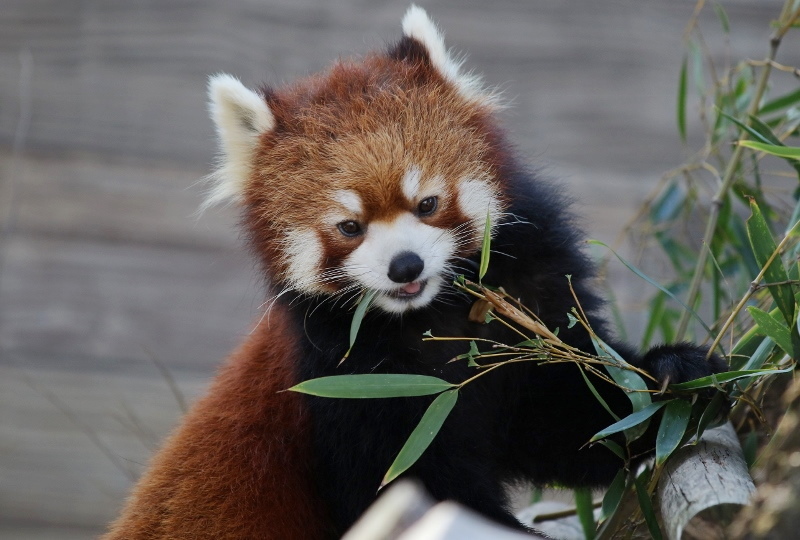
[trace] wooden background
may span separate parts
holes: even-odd
[[[0,538],[90,538],[112,518],[152,450],[180,417],[179,401],[160,369],[166,366],[189,401],[203,389],[217,364],[246,333],[262,302],[258,278],[238,239],[233,211],[213,210],[198,218],[192,215],[201,200],[200,179],[207,173],[214,153],[213,130],[205,109],[206,76],[221,71],[233,72],[249,84],[279,83],[324,67],[333,57],[358,53],[396,39],[407,2],[364,0],[159,0],[0,0],[0,534]],[[470,55],[467,66],[485,74],[489,83],[501,85],[513,107],[504,115],[520,150],[563,181],[580,202],[591,235],[610,242],[663,172],[684,158],[675,130],[674,107],[682,32],[695,4],[692,0],[433,0],[420,2],[444,29],[449,45]],[[777,0],[725,1],[734,32],[733,57],[761,58],[767,49],[768,21],[782,3]],[[708,40],[718,48],[724,39],[709,8]],[[621,297],[631,297],[631,276],[619,270]]]

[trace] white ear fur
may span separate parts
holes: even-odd
[[[225,201],[239,199],[252,170],[253,154],[261,134],[271,131],[275,126],[274,116],[263,98],[243,85],[237,78],[227,74],[218,74],[209,78],[208,90],[210,114],[215,124],[219,139],[221,155],[217,170],[211,175],[214,185],[208,194],[204,207]]]
[[[403,34],[422,43],[427,51],[433,65],[444,77],[455,85],[463,97],[494,107],[498,105],[497,94],[483,90],[482,79],[473,73],[460,73],[460,68],[463,63],[463,59],[454,59],[448,54],[442,34],[424,10],[416,5],[412,4],[403,18],[402,25]]]

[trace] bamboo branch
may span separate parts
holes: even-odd
[[[709,249],[701,249],[698,258],[687,295],[686,305],[694,310],[707,261],[708,254],[725,196],[733,183],[743,150],[742,146],[737,144],[728,162],[720,185],[712,200],[712,204],[703,239],[702,246],[709,246]],[[765,92],[774,61],[782,39],[785,34],[800,14],[800,8],[788,16],[793,0],[786,0],[779,20],[780,25],[773,34],[770,40],[770,49],[747,112],[744,122],[749,128],[751,122],[750,117],[757,114],[761,100]],[[685,310],[681,317],[676,337],[677,342],[682,340],[686,333],[691,313]],[[748,140],[747,131],[742,131],[739,141]]]

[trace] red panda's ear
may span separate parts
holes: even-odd
[[[235,200],[240,197],[251,172],[254,151],[262,134],[273,130],[275,126],[275,119],[264,98],[246,87],[235,77],[225,74],[210,77],[208,87],[210,112],[218,133],[221,155],[217,170],[212,176],[214,183],[204,206],[209,206],[219,202]]]
[[[460,69],[464,59],[455,59],[449,54],[444,42],[443,35],[428,16],[424,9],[412,4],[404,16],[402,23],[404,39],[390,51],[390,56],[400,59],[415,61],[423,60],[430,63],[444,78],[454,84],[461,95],[471,101],[475,101],[493,108],[499,105],[496,93],[484,89],[480,77],[472,73],[462,73]],[[419,50],[420,45],[426,54]]]

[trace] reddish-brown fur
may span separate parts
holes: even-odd
[[[410,63],[375,53],[361,61],[341,61],[325,74],[308,78],[283,90],[265,92],[277,129],[261,135],[251,178],[243,193],[244,227],[269,274],[280,279],[286,270],[281,243],[285,230],[300,226],[315,230],[325,251],[326,264],[335,265],[360,239],[345,238],[328,224],[320,223],[335,190],[357,191],[367,210],[364,221],[389,220],[419,203],[405,199],[400,182],[411,166],[443,179],[450,193],[440,198],[441,206],[428,223],[444,230],[469,220],[456,205],[455,182],[465,177],[497,182],[499,145],[487,107],[467,101],[433,67],[421,62]],[[194,408],[154,460],[136,488],[122,516],[113,525],[105,539],[206,538],[309,539],[332,536],[325,512],[314,491],[309,423],[301,395],[281,391],[299,382],[293,369],[298,339],[278,304],[241,349],[230,358],[205,397]],[[461,247],[466,253],[477,248],[478,236]]]
[[[113,525],[104,539],[213,539],[240,538],[288,540],[313,540],[326,529],[324,506],[318,503],[312,486],[308,421],[300,395],[290,392],[277,393],[295,383],[292,361],[297,346],[292,331],[279,310],[275,310],[268,321],[262,323],[248,342],[229,359],[205,398],[196,404],[181,426],[154,459],[133,493],[123,514]]]
[[[417,166],[429,176],[440,176],[453,191],[455,181],[464,178],[482,178],[492,182],[499,175],[487,163],[500,151],[489,112],[485,107],[467,101],[433,68],[421,63],[410,63],[374,53],[361,61],[340,61],[325,73],[304,79],[289,87],[267,92],[270,108],[276,119],[277,129],[263,136],[256,158],[255,175],[246,190],[244,199],[248,214],[245,231],[259,230],[254,244],[274,276],[285,272],[281,250],[275,241],[285,229],[302,225],[323,232],[321,239],[329,259],[335,265],[339,255],[353,250],[353,240],[344,237],[332,226],[320,223],[334,190],[351,190],[358,193],[369,212],[360,218],[367,222],[392,219],[401,212],[412,210],[416,203],[405,200],[401,190],[401,179],[411,166]],[[452,191],[448,206],[441,208],[431,225],[446,228],[469,220],[458,211]]]

